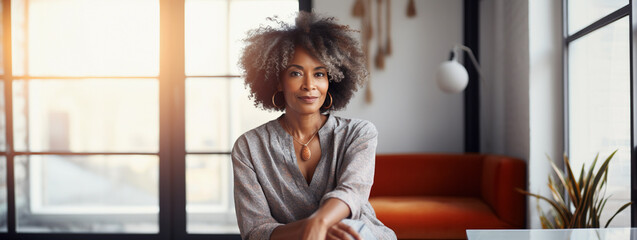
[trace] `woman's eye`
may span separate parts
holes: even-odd
[[[326,74],[322,72],[317,72],[319,73],[315,73],[315,77],[325,77],[326,75]]]
[[[298,76],[302,76],[302,74],[300,72],[296,71],[292,71],[290,74],[290,76],[297,77]]]

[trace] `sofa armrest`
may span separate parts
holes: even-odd
[[[518,159],[504,156],[490,155],[485,155],[483,164],[482,185],[482,196],[487,203],[494,211],[499,218],[508,223],[521,228],[525,228],[526,212],[526,199],[524,195],[516,191],[515,188],[526,189],[526,163]]]

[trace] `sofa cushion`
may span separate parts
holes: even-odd
[[[374,183],[373,187],[371,191],[371,196],[442,196],[465,197],[479,197],[481,194],[481,184],[483,159],[484,155],[472,154],[388,154],[386,155],[376,155],[376,161]]]
[[[397,233],[399,239],[466,239],[466,229],[490,229],[513,228],[515,227],[500,220],[489,206],[485,202],[478,198],[468,197],[463,197],[407,196],[403,197],[397,196],[380,196],[369,198],[379,220]]]

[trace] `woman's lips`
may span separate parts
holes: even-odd
[[[308,103],[308,104],[316,102],[318,99],[318,97],[306,96],[302,96],[304,97],[299,97],[299,99],[301,99],[304,103]]]

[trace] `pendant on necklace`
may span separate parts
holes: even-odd
[[[307,161],[309,160],[311,156],[311,152],[308,146],[307,145],[303,145],[301,149],[301,159],[305,161]]]

